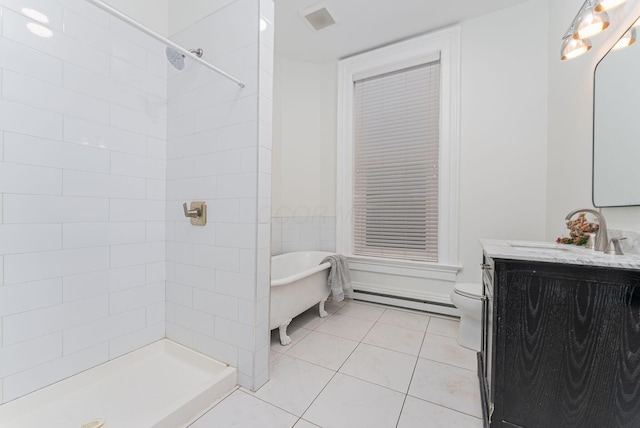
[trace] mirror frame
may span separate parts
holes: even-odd
[[[619,39],[616,40],[609,50],[605,53],[595,66],[593,74],[593,94],[592,117],[592,174],[591,179],[592,177],[592,202],[594,206],[598,208],[613,207],[617,207],[640,206],[640,190],[637,197],[627,202],[614,203],[597,203],[596,196],[596,166],[597,162],[596,155],[596,130],[598,118],[597,111],[597,81],[598,83],[597,75],[598,69],[603,61],[613,52],[613,47]],[[639,180],[633,180],[638,183],[638,188],[640,189],[640,172],[638,176]],[[618,173],[626,168],[621,168],[620,170],[616,169],[616,173]],[[625,32],[630,30],[634,26],[630,26]],[[635,42],[640,46],[640,41]],[[628,48],[634,48],[632,45]],[[640,141],[640,133],[638,138]],[[640,33],[640,27],[638,27],[639,31]]]

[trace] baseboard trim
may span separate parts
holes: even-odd
[[[449,316],[460,317],[460,313],[454,305],[400,296],[396,296],[375,292],[356,289],[354,291],[354,299],[367,302],[383,304],[396,307],[415,310]]]

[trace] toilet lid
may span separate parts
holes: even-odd
[[[455,288],[455,293],[471,298],[479,299],[482,295],[482,283],[456,283]]]

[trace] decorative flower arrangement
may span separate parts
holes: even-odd
[[[595,223],[590,223],[586,218],[584,212],[581,212],[576,219],[567,221],[566,223],[570,233],[570,237],[559,237],[555,240],[558,243],[580,245],[585,245],[588,241],[590,233],[595,233],[599,228],[599,224]]]

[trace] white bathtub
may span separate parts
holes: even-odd
[[[287,345],[291,343],[290,337],[286,335],[286,330],[292,319],[314,305],[319,304],[319,317],[326,317],[327,313],[324,309],[324,305],[331,291],[327,283],[330,266],[329,262],[320,264],[324,258],[335,253],[315,251],[303,251],[283,254],[271,257],[271,294],[270,329],[279,328],[281,345]]]
[[[175,428],[187,426],[235,387],[237,380],[236,369],[223,364],[168,340],[164,339],[30,394],[0,406],[0,427],[23,428],[67,428],[100,427],[100,420],[104,421],[103,428]]]

